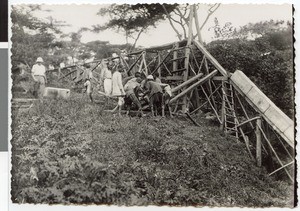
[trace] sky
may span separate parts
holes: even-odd
[[[239,27],[251,22],[253,23],[272,19],[275,20],[287,20],[292,21],[292,8],[290,4],[222,4],[214,14],[209,19],[202,31],[203,40],[207,42],[211,41],[213,36],[213,30],[209,30],[210,27],[214,26],[214,17],[218,18],[220,25],[222,26],[227,22],[231,22],[234,27]],[[56,20],[64,21],[71,26],[61,28],[64,33],[76,32],[82,27],[90,27],[97,24],[103,24],[108,21],[108,17],[99,16],[97,13],[100,8],[108,5],[100,4],[97,5],[85,4],[78,5],[74,4],[67,5],[43,5],[41,9],[52,10],[49,12],[41,11],[33,13],[35,16],[42,19],[51,15]],[[146,34],[142,34],[137,44],[137,45],[146,47],[160,45],[176,41],[178,40],[175,33],[167,20],[157,24],[157,27],[149,29]],[[124,35],[111,30],[107,30],[99,33],[87,32],[83,33],[81,41],[85,43],[94,40],[108,41],[112,44],[124,44],[126,40]],[[198,11],[200,25],[203,22],[207,14],[208,5],[200,4],[200,7]]]

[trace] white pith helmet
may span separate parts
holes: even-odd
[[[154,77],[152,75],[148,75],[147,78],[149,80],[154,80]]]
[[[36,61],[37,62],[42,62],[40,63],[44,62],[42,58],[40,57],[38,57]]]

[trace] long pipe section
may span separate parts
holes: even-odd
[[[203,76],[203,73],[199,73],[199,74],[195,76],[184,82],[176,87],[175,87],[171,90],[172,92],[173,93],[179,90],[184,87],[193,82],[199,78]]]
[[[186,89],[177,95],[173,98],[171,99],[169,103],[171,104],[172,103],[189,92],[198,86],[202,84],[213,77],[214,76],[218,73],[218,70],[214,70],[214,71],[207,75],[203,78]]]

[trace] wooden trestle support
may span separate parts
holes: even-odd
[[[245,143],[249,156],[256,161],[258,166],[261,166],[263,162],[263,155],[271,156],[275,158],[277,168],[270,175],[281,172],[284,170],[291,181],[294,182],[294,162],[295,156],[294,149],[294,123],[275,106],[270,101],[265,95],[261,95],[260,91],[251,81],[251,87],[248,89],[254,90],[258,89],[257,99],[253,98],[249,90],[245,91],[247,87],[243,87],[244,80],[241,75],[228,73],[206,49],[201,43],[200,38],[197,42],[193,37],[192,27],[190,26],[188,40],[184,40],[179,42],[147,48],[134,52],[128,53],[125,60],[122,54],[118,57],[123,64],[125,71],[128,76],[132,75],[136,72],[141,72],[146,76],[150,74],[158,74],[162,81],[171,85],[173,96],[169,103],[171,108],[171,112],[175,114],[179,112],[185,114],[194,124],[199,125],[196,120],[198,112],[203,108],[210,109],[221,128],[226,134],[234,136],[237,140],[241,139]],[[73,65],[59,70],[59,80],[68,77],[77,83],[82,80],[83,68],[78,65]],[[276,116],[273,118],[268,109],[262,110],[261,105],[265,102],[269,103],[269,108],[276,114],[283,118],[287,126],[283,128],[276,120]],[[92,71],[97,75],[97,68],[102,60],[93,61]],[[280,144],[283,150],[276,152]],[[190,24],[194,14],[191,12],[190,19]]]

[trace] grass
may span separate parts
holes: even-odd
[[[293,186],[286,181],[276,181],[273,177],[268,177],[264,168],[258,168],[248,155],[243,143],[225,137],[214,123],[200,115],[197,120],[202,127],[195,126],[185,119],[153,118],[149,117],[141,118],[124,116],[122,118],[103,111],[107,109],[101,104],[88,103],[78,95],[74,95],[68,100],[46,100],[36,103],[31,110],[13,110],[12,138],[12,201],[16,203],[87,204],[147,205],[198,206],[231,206],[264,207],[274,206],[287,207],[293,206]]]

